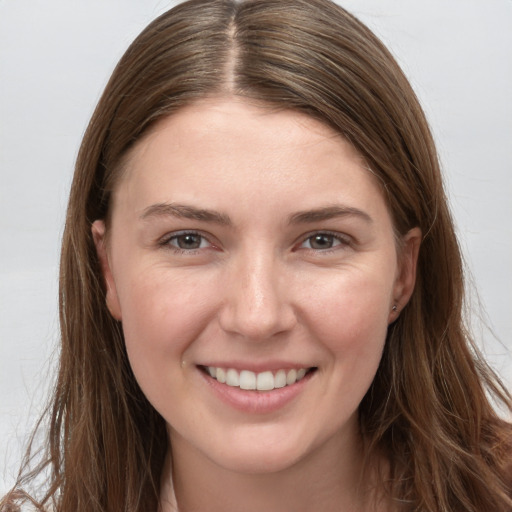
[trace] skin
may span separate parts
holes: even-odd
[[[368,500],[358,485],[361,453],[356,411],[378,368],[389,323],[394,321],[412,293],[421,234],[417,228],[405,235],[399,254],[392,221],[379,186],[354,148],[329,128],[301,113],[271,110],[236,98],[216,98],[198,102],[161,121],[131,152],[124,174],[114,191],[111,224],[107,234],[103,220],[94,221],[92,229],[107,288],[107,304],[113,316],[122,322],[129,359],[140,387],[167,423],[173,456],[163,475],[162,510],[171,510],[175,493],[181,511],[332,510],[363,510]],[[198,365],[286,365],[315,369],[294,398],[269,414],[240,410],[218,398]],[[170,215],[169,203],[216,212],[217,217],[202,219]],[[325,215],[298,215],[319,210]]]

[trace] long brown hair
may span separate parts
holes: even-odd
[[[364,158],[370,170],[379,178],[398,236],[419,225],[424,235],[419,256],[417,285],[411,299],[389,331],[383,358],[373,383],[360,406],[360,425],[368,461],[377,453],[384,454],[390,466],[380,486],[389,493],[395,510],[420,511],[483,511],[504,512],[512,510],[512,480],[509,462],[512,452],[511,425],[498,417],[489,399],[512,411],[511,397],[481,357],[464,326],[464,278],[461,257],[444,191],[436,151],[426,119],[411,87],[390,53],[367,27],[329,0],[191,0],[168,11],[149,25],[127,50],[114,72],[90,122],[79,153],[71,191],[62,248],[60,284],[61,359],[51,407],[47,457],[42,463],[52,470],[41,505],[52,503],[56,512],[140,512],[157,509],[162,468],[168,446],[164,422],[143,395],[134,378],[126,356],[121,325],[112,318],[105,304],[105,292],[91,233],[91,222],[108,218],[111,193],[123,169],[123,161],[132,146],[158,120],[207,95],[238,95],[279,108],[299,110],[329,125],[351,142]],[[19,490],[4,499],[0,507],[4,511],[22,494]]]

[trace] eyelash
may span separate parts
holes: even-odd
[[[201,247],[190,249],[186,249],[175,246],[171,244],[171,241],[176,240],[182,237],[191,236],[198,237],[201,239],[200,246],[205,240],[209,245],[208,249],[214,246],[214,245],[205,235],[200,232],[191,230],[184,230],[186,231],[175,232],[165,236],[157,243],[162,247],[172,250],[174,253],[179,254],[193,255],[197,253],[200,249],[205,249],[205,247]]]
[[[186,230],[168,234],[158,242],[159,246],[172,250],[175,254],[192,255],[203,249],[211,248],[215,246],[209,238],[199,231]],[[305,235],[296,246],[294,250],[303,249],[316,253],[325,254],[329,254],[342,248],[352,246],[352,239],[346,235],[329,231],[316,231]],[[308,240],[310,241],[315,237],[331,237],[333,242],[338,242],[334,246],[323,249],[316,249],[312,247],[302,247]],[[200,237],[200,246],[196,248],[188,249],[175,246],[171,244],[172,241],[187,236]],[[200,247],[205,242],[209,243],[209,247]]]
[[[331,247],[324,249],[315,249],[311,247],[305,249],[312,252],[316,253],[325,254],[329,254],[340,249],[340,248],[349,247],[352,245],[352,239],[346,235],[341,234],[336,232],[326,231],[316,231],[306,235],[298,245],[298,249],[303,248],[303,244],[312,239],[316,237],[329,237],[333,239],[333,241],[339,242],[339,243]]]

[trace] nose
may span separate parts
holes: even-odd
[[[253,252],[251,255],[243,254],[229,267],[222,293],[224,297],[223,303],[219,316],[219,322],[222,329],[227,332],[238,335],[249,340],[267,340],[278,334],[289,332],[296,323],[296,317],[290,297],[290,288],[287,282],[286,273],[282,267],[271,254]]]

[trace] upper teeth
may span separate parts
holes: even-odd
[[[275,374],[271,371],[265,371],[260,373],[256,373],[248,370],[239,371],[231,368],[229,369],[208,366],[207,369],[209,374],[219,382],[234,387],[239,387],[245,390],[252,390],[267,391],[293,384],[305,376],[307,369],[303,368],[297,370],[295,369],[288,370],[280,369]]]

